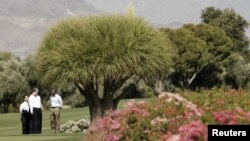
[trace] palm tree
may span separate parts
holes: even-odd
[[[45,85],[52,85],[53,83],[68,82],[74,83],[81,93],[85,97],[88,102],[91,120],[103,115],[106,110],[115,109],[118,103],[124,94],[118,93],[118,91],[131,77],[135,76],[143,77],[150,76],[164,72],[168,70],[171,64],[170,49],[170,45],[164,39],[160,32],[142,19],[130,16],[110,16],[105,16],[81,17],[64,20],[55,25],[47,34],[44,38],[37,55],[37,67],[42,80]],[[100,88],[104,89],[101,92]]]

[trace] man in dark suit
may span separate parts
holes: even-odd
[[[21,119],[22,125],[22,133],[25,134],[29,134],[30,132],[29,133],[30,119],[29,105],[28,102],[28,96],[25,96],[23,97],[24,101],[20,106]]]

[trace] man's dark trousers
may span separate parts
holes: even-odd
[[[31,129],[31,133],[34,134],[40,134],[42,130],[42,112],[40,108],[33,108],[33,113],[31,121],[31,127],[30,125]]]
[[[30,119],[30,115],[28,111],[23,110],[21,115],[22,129],[22,134],[29,134],[30,132],[29,133]]]

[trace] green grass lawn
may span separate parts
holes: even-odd
[[[18,113],[0,114],[0,141],[49,141],[53,140],[58,141],[81,141],[82,139],[83,134],[51,134],[49,116],[49,110],[43,110],[43,119],[42,134],[40,135],[27,135],[23,136],[21,132],[21,127],[20,114]],[[73,120],[77,121],[82,118],[86,117],[88,118],[89,116],[88,107],[84,107],[86,108],[66,109],[62,110],[61,115],[61,124],[63,124],[67,121],[69,120]]]
[[[84,134],[51,134],[50,125],[49,114],[49,110],[43,110],[43,119],[42,130],[42,134],[36,135],[22,135],[21,131],[21,127],[20,114],[16,113],[0,114],[0,141],[82,141],[83,135]],[[63,109],[61,113],[61,124],[63,124],[69,120],[73,120],[77,121],[82,118],[89,118],[89,111],[88,107],[83,107],[85,108],[67,109]],[[121,109],[126,101],[129,101],[127,100],[123,100],[118,104],[118,109]],[[135,101],[142,101],[140,100],[146,101],[150,99],[138,99]]]

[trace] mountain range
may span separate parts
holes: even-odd
[[[22,58],[35,51],[39,44],[43,36],[56,21],[72,16],[84,15],[84,16],[104,14],[126,14],[128,5],[134,5],[136,15],[144,18],[157,27],[167,27],[176,28],[186,23],[199,23],[201,10],[208,6],[213,6],[219,8],[232,8],[250,22],[250,0],[176,0],[0,0],[0,51],[9,51]],[[248,29],[247,34],[250,38],[250,29]]]

